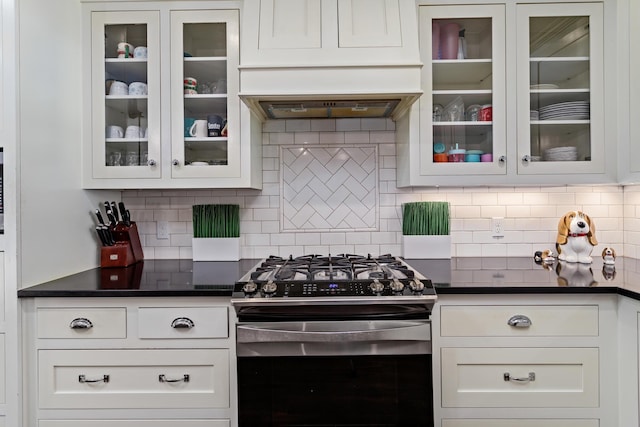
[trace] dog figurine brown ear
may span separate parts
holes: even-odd
[[[604,265],[605,264],[611,265],[615,264],[615,262],[616,254],[614,249],[610,247],[605,247],[602,252],[602,257]]]
[[[595,234],[595,225],[588,215],[580,211],[570,211],[561,218],[558,224],[558,231],[556,241],[556,247],[558,254],[558,259],[569,262],[589,263],[593,262],[590,254],[594,246],[598,244]]]

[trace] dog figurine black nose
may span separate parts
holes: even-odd
[[[581,221],[580,220],[577,224],[578,227],[583,228],[586,226],[585,222]]]

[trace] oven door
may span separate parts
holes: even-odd
[[[433,426],[430,322],[426,320],[392,320],[388,321],[338,321],[241,323],[237,325],[239,427],[335,427],[398,427]]]

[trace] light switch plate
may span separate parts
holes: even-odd
[[[169,239],[169,222],[167,221],[159,220],[161,221],[157,221],[157,238],[160,239]]]

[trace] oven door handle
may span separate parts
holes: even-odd
[[[341,321],[339,322],[268,322],[257,324],[241,324],[237,326],[237,343],[246,343],[291,342],[317,342],[334,343],[364,341],[368,342],[375,341],[431,341],[430,321]]]

